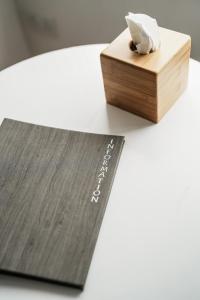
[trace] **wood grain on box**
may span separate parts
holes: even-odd
[[[191,40],[189,36],[184,34],[169,30],[164,28],[160,28],[161,48],[155,52],[148,55],[140,55],[133,52],[130,48],[131,37],[128,29],[121,33],[101,54],[101,62],[105,91],[107,102],[121,108],[139,115],[154,122],[158,122],[182,93],[185,88],[187,82],[189,58],[190,56]]]
[[[0,271],[36,278],[83,288],[102,221],[111,188],[112,183],[124,141],[124,137],[77,132],[41,126],[5,119],[0,128]],[[113,145],[107,171],[101,183],[99,201],[95,203],[91,201],[93,193],[97,187],[97,183],[107,147],[112,140]]]

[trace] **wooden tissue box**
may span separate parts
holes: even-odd
[[[128,28],[119,35],[100,55],[106,98],[108,103],[116,106],[145,118],[156,123],[162,118],[185,89],[187,82],[189,61],[191,45],[191,38],[187,35],[160,27],[161,48],[155,52],[145,55],[140,55],[130,50],[131,38]]]

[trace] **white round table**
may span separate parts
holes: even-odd
[[[74,289],[10,276],[0,275],[0,299],[5,300],[81,299],[88,300],[169,300],[200,299],[200,286],[199,282],[200,270],[200,106],[199,91],[200,63],[190,60],[190,71],[188,89],[157,126],[132,114],[106,104],[104,93],[99,57],[100,51],[107,45],[91,45],[65,49],[44,54],[19,63],[5,70],[0,73],[0,122],[6,117],[48,126],[92,132],[125,135],[126,140],[95,250],[84,291],[80,292]]]

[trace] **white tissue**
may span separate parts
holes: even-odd
[[[133,42],[134,46],[137,47],[135,51],[141,54],[148,54],[155,51],[159,48],[160,44],[159,29],[156,19],[150,17],[150,16],[143,14],[137,14],[129,13],[127,17],[126,15],[125,17]]]

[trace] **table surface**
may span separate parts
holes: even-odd
[[[6,117],[28,122],[61,128],[92,132],[125,135],[126,141],[97,243],[84,291],[80,292],[71,288],[31,280],[0,275],[0,298],[6,300],[78,299],[97,300],[111,299],[164,300],[190,299],[195,300],[200,298],[199,276],[200,272],[200,166],[200,111],[199,88],[200,64],[194,60],[190,61],[189,85],[186,91],[158,125],[153,124],[132,114],[106,104],[99,59],[99,53],[107,45],[89,45],[55,51],[26,60],[0,72],[0,122]]]

